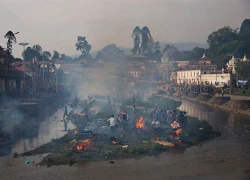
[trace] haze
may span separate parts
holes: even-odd
[[[23,42],[28,42],[32,45],[39,44],[46,50],[51,51],[55,50],[70,55],[80,54],[74,49],[77,35],[86,36],[92,47],[92,51],[100,49],[109,44],[113,43],[123,47],[133,47],[131,33],[135,26],[148,26],[155,40],[162,42],[189,42],[206,43],[207,36],[212,32],[223,26],[228,25],[234,28],[240,27],[242,21],[246,18],[250,18],[250,0],[38,0],[0,0],[0,15],[1,19],[0,38],[0,45],[6,48],[6,40],[4,36],[7,31],[20,32],[17,36],[18,43]],[[13,48],[14,57],[21,57],[22,48],[16,44]]]

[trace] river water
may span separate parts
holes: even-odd
[[[28,165],[24,163],[25,158],[12,159],[11,157],[4,157],[0,159],[0,179],[23,179],[32,180],[37,179],[42,180],[67,179],[81,180],[79,179],[90,180],[135,180],[139,179],[148,180],[156,180],[183,179],[187,180],[191,179],[218,180],[230,179],[235,180],[246,179],[250,179],[250,175],[245,172],[250,166],[250,121],[249,116],[244,116],[226,112],[204,105],[198,104],[184,100],[179,110],[187,111],[188,115],[197,117],[200,119],[208,120],[213,127],[221,131],[222,136],[197,146],[191,147],[181,153],[165,153],[158,156],[145,157],[136,159],[127,159],[115,160],[115,164],[110,164],[109,161],[94,162],[83,164],[76,164],[71,167],[67,166],[45,167],[37,166],[32,163]],[[26,157],[32,162],[38,162],[43,156]],[[46,128],[49,131],[44,131],[50,133],[59,130]],[[47,141],[54,136],[59,136],[55,133],[48,136]],[[46,137],[46,133],[37,138]],[[52,117],[49,122],[54,121]],[[39,143],[34,145],[36,147]]]

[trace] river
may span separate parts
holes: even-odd
[[[109,161],[94,162],[83,164],[76,164],[71,167],[67,166],[45,167],[37,166],[33,164],[24,164],[25,158],[14,159],[5,157],[0,159],[0,178],[9,179],[22,179],[33,180],[37,179],[42,180],[67,179],[81,180],[79,179],[90,180],[124,180],[135,180],[139,179],[148,180],[165,180],[173,179],[179,180],[183,179],[187,180],[191,179],[218,180],[233,179],[231,180],[246,179],[250,179],[250,175],[245,172],[250,166],[250,123],[249,116],[238,115],[213,108],[206,105],[202,105],[185,100],[183,102],[179,109],[187,112],[188,115],[197,117],[200,119],[208,120],[213,127],[221,131],[222,135],[219,137],[188,149],[181,153],[165,153],[158,156],[145,157],[136,159],[125,159],[115,160],[115,164],[110,164]],[[26,158],[33,162],[38,162],[42,156],[32,156]],[[48,133],[50,133],[51,129],[46,128]],[[48,121],[53,123],[53,117]],[[51,137],[49,135],[47,142]],[[51,131],[59,131],[55,129]],[[40,138],[44,137],[41,134]],[[56,136],[58,134],[52,134]]]

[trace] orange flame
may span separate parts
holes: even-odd
[[[115,145],[118,143],[116,141],[112,141],[112,144]]]
[[[136,124],[136,128],[140,129],[143,128],[144,128],[144,121],[142,116],[137,120]]]
[[[182,129],[183,128],[178,128],[180,129],[176,130],[175,134],[176,132],[176,135],[179,135],[181,133]]]
[[[82,140],[82,141],[77,143],[76,145],[76,149],[79,151],[83,150],[84,149],[85,150],[89,147],[91,143],[90,139],[85,139],[87,140]]]

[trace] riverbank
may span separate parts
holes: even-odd
[[[72,164],[93,161],[111,160],[110,163],[115,159],[133,158],[134,157],[158,155],[163,152],[174,152],[182,151],[191,146],[199,144],[207,140],[212,139],[220,135],[221,134],[217,132],[205,121],[200,121],[194,118],[188,118],[185,126],[183,127],[172,128],[168,122],[161,123],[160,128],[154,129],[152,128],[150,115],[137,108],[135,119],[131,119],[128,124],[126,130],[121,126],[117,128],[115,133],[110,132],[108,123],[106,120],[114,113],[112,109],[105,107],[98,112],[87,119],[81,116],[82,111],[72,111],[70,119],[78,128],[74,130],[68,131],[68,134],[61,138],[55,139],[51,142],[33,150],[19,155],[22,156],[27,156],[47,153],[51,153],[41,161],[38,165],[45,165],[49,166],[54,165],[63,165],[67,164],[71,166]],[[168,107],[172,106],[175,110],[174,104],[180,104],[168,99],[153,97],[149,103],[144,102],[144,105],[148,108],[157,106],[160,108]],[[125,106],[131,104],[128,102],[121,107],[124,112],[124,110],[131,112],[132,108]],[[85,104],[81,104],[82,108],[87,106]]]
[[[0,156],[4,155],[8,155],[9,153],[22,152],[31,150],[31,149],[49,142],[52,138],[56,138],[61,137],[59,134],[64,134],[60,132],[57,132],[56,137],[55,136],[50,128],[51,124],[55,124],[54,127],[58,129],[58,125],[63,124],[61,120],[63,116],[63,105],[68,102],[72,99],[68,93],[64,94],[45,96],[41,97],[43,99],[35,99],[25,100],[24,103],[20,103],[22,107],[19,109],[15,106],[5,114],[2,114],[2,126],[1,131],[4,132],[3,137],[8,137],[10,142],[10,143],[1,146]],[[44,113],[41,118],[41,113],[38,113],[39,111]],[[32,105],[34,108],[32,109],[28,108]],[[52,132],[46,132],[50,130]],[[48,136],[49,140],[46,140]],[[28,113],[24,112],[27,111]],[[36,109],[36,111],[33,110]]]
[[[220,180],[249,180],[250,174],[245,173],[250,168],[249,153],[250,145],[249,141],[250,133],[250,124],[249,117],[231,113],[193,102],[184,99],[179,109],[182,111],[186,111],[188,115],[202,119],[207,120],[213,127],[221,132],[221,136],[200,144],[197,146],[192,146],[184,151],[174,152],[169,151],[156,156],[142,156],[134,158],[119,159],[115,159],[112,165],[109,160],[90,162],[86,162],[70,166],[53,166],[49,168],[45,166],[39,166],[35,165],[46,155],[30,156],[23,158],[19,158],[15,159],[11,157],[9,158],[0,159],[0,176],[5,179],[23,179],[27,180],[42,179],[58,180],[59,179],[72,179],[72,177],[76,180],[88,179],[89,180],[101,180],[105,179],[114,180],[128,180],[126,179],[136,180],[141,179],[146,180],[150,180],[154,179],[159,180],[165,179],[176,180],[191,180],[195,179],[204,180],[209,180],[213,179]],[[29,160],[31,164],[24,164],[25,160]]]
[[[230,96],[224,95],[223,97],[221,96],[212,96],[205,94],[203,95],[207,96],[203,99],[199,99],[197,95],[196,96],[191,98],[191,97],[181,95],[174,93],[176,94],[170,95],[158,95],[156,96],[162,97],[166,97],[173,100],[177,101],[181,101],[183,99],[187,100],[200,104],[205,104],[214,108],[218,108],[224,111],[236,113],[234,114],[241,114],[250,116],[250,109],[246,107],[249,104],[244,104],[243,107],[243,109],[237,108],[237,104],[239,108],[239,106],[241,102],[249,101],[247,100],[230,100]],[[214,102],[214,99],[217,98],[215,101],[220,101],[220,99],[226,99],[225,102],[219,102],[217,105],[217,102]],[[236,104],[236,106],[232,107],[232,103]]]

